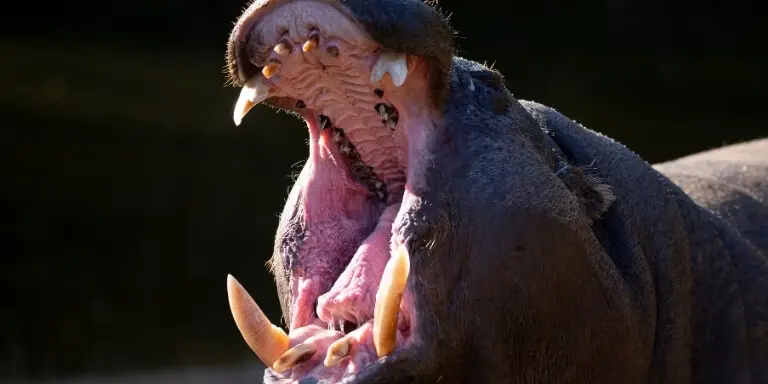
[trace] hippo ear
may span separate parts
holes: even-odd
[[[615,199],[615,197],[610,186],[604,183],[597,177],[587,172],[581,167],[567,165],[557,172],[558,175],[570,191],[576,195],[581,200],[585,213],[593,220],[599,219],[608,209]]]

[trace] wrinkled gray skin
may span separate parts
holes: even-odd
[[[412,14],[433,15],[418,1],[381,0],[373,7],[360,0],[342,1],[381,44],[413,54],[436,53],[435,68],[440,68],[440,56],[450,54],[450,69],[437,76],[435,103],[444,113],[434,134],[427,138],[427,151],[435,157],[426,170],[419,204],[407,207],[409,214],[394,227],[410,234],[411,276],[407,285],[415,293],[418,322],[416,346],[400,350],[361,373],[357,383],[768,383],[768,138],[652,167],[624,146],[581,126],[556,111],[539,104],[514,99],[498,73],[476,63],[455,57],[441,29],[431,41],[429,29],[444,22],[414,24]],[[279,230],[273,264],[282,303],[288,302],[285,239],[296,199],[289,199]],[[408,34],[419,37],[410,45],[402,43]]]

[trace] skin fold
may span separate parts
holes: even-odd
[[[404,196],[391,225],[394,240],[406,247],[411,264],[403,306],[409,317],[413,336],[390,355],[367,364],[351,381],[366,383],[768,383],[768,163],[768,139],[757,140],[653,166],[616,141],[584,127],[546,105],[514,98],[499,72],[454,54],[452,30],[433,7],[417,0],[318,0],[341,7],[381,46],[422,59],[425,64],[425,97],[415,100],[431,112],[425,124],[407,127],[409,158]],[[285,319],[291,319],[295,264],[290,263],[301,244],[307,191],[306,178],[299,177],[287,200],[278,228],[271,263]],[[242,59],[243,44],[237,44],[248,15],[280,2],[258,0],[248,8],[234,28],[227,55],[231,83],[239,87],[264,67]],[[297,101],[274,96],[264,103],[292,111]],[[282,382],[270,368],[264,382]],[[301,383],[321,382],[322,377],[307,377]]]

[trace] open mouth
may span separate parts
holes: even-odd
[[[309,158],[289,200],[287,227],[279,230],[277,244],[279,259],[276,274],[283,273],[291,296],[284,306],[289,322],[289,334],[271,324],[233,277],[228,284],[230,303],[237,324],[251,348],[268,367],[266,381],[291,382],[310,377],[320,381],[337,382],[351,380],[380,359],[412,344],[416,335],[413,298],[406,284],[409,271],[409,258],[405,244],[409,234],[406,215],[401,209],[402,201],[409,198],[424,152],[424,134],[434,126],[428,62],[417,56],[390,51],[375,41],[344,7],[333,1],[264,1],[248,10],[235,27],[230,43],[228,59],[242,89],[233,116],[237,125],[256,104],[263,103],[298,114],[306,122],[309,132]]]

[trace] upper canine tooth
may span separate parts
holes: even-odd
[[[401,87],[408,75],[408,68],[405,54],[393,53],[382,53],[379,58],[372,68],[371,73],[371,82],[375,84],[381,81],[385,73],[389,73],[393,83],[397,87]]]
[[[235,125],[239,126],[247,113],[255,106],[268,98],[270,88],[261,74],[257,74],[247,81],[243,87],[236,103],[233,115],[233,118]]]
[[[246,342],[263,363],[269,366],[273,365],[277,359],[288,350],[290,341],[288,335],[280,328],[272,324],[244,288],[229,274],[227,281],[227,290],[231,311],[237,326]]]
[[[374,319],[373,334],[374,344],[378,357],[387,356],[393,351],[396,343],[397,324],[401,300],[406,287],[407,280],[410,270],[410,263],[409,256],[405,247],[401,245],[396,250],[386,264],[376,296],[374,312]]]

